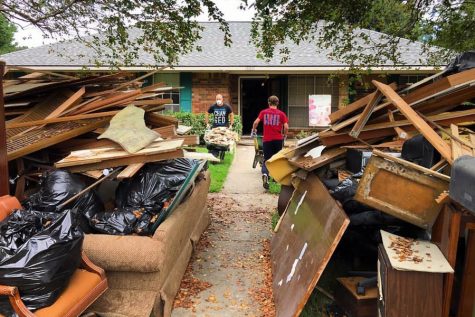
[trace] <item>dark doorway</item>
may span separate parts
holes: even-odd
[[[274,78],[241,78],[240,92],[241,96],[241,111],[243,126],[243,134],[250,134],[252,129],[252,125],[254,121],[258,116],[261,110],[267,108],[267,100],[269,96],[274,95],[278,96],[280,100],[280,104],[279,108],[285,112],[287,112],[287,77],[276,77]],[[262,124],[260,124],[258,128],[258,133],[262,135]]]

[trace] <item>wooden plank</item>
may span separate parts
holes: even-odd
[[[437,244],[439,248],[451,266],[455,269],[461,220],[461,212],[454,208],[449,204],[445,204],[435,223],[432,230],[431,241]],[[452,294],[454,279],[454,274],[444,274],[444,288],[443,295],[442,316],[447,317],[449,316],[450,306],[452,298]]]
[[[400,158],[394,157],[381,151],[377,150],[373,150],[373,154],[394,162],[421,172],[425,174],[433,176],[445,181],[450,182],[450,177],[446,175],[432,170],[411,162],[405,160]]]
[[[437,114],[451,109],[464,101],[469,100],[475,96],[475,90],[470,86],[464,88],[456,87],[450,87],[444,91],[439,91],[432,95],[423,96],[419,96],[416,100],[409,103],[410,106],[416,108],[422,113]],[[348,126],[357,121],[360,115],[355,116],[331,126],[332,131],[338,131]],[[381,110],[391,104],[391,102],[387,102],[376,107],[373,112],[375,113]],[[387,121],[386,114],[384,113],[380,118],[373,120],[375,123],[383,121]],[[409,100],[407,96],[401,98],[406,101]]]
[[[161,141],[152,143],[148,147],[133,154],[131,154],[121,149],[118,149],[114,147],[109,147],[90,149],[75,151],[71,152],[67,157],[55,163],[55,168],[61,168],[80,165],[89,164],[110,160],[135,156],[144,156],[168,152],[172,152],[183,145],[183,140],[171,140],[167,141]]]
[[[399,138],[404,140],[408,138],[408,135],[402,128],[398,127],[394,127],[394,129]],[[393,112],[390,110],[388,110],[388,115],[390,123],[391,122],[395,122],[395,120]]]
[[[289,159],[289,163],[294,166],[301,168],[307,171],[312,171],[318,168],[334,161],[338,159],[343,157],[346,153],[346,148],[337,147],[335,148],[325,149],[319,157],[315,158],[302,156],[294,157]]]
[[[425,116],[428,120],[441,124],[445,125],[453,123],[469,122],[475,120],[475,109],[469,109],[471,110],[456,111],[429,116]],[[363,131],[369,131],[387,128],[403,127],[407,127],[412,125],[409,120],[397,120],[399,121],[390,122],[378,123],[367,125],[363,128]]]
[[[452,152],[452,156],[453,160],[457,159],[458,157],[462,156],[462,147],[460,143],[456,140],[452,138],[451,140]],[[458,126],[454,125],[456,124],[451,124],[450,129],[451,127],[451,132],[454,136],[459,137],[459,133]]]
[[[5,62],[0,60],[0,196],[9,195],[9,185],[8,178],[9,180],[8,171],[8,166],[7,149],[6,142],[7,136],[5,126],[5,116],[4,112],[5,110],[4,106],[3,81],[3,77],[5,70]]]
[[[132,156],[108,160],[97,163],[88,164],[68,167],[66,169],[73,173],[77,173],[86,171],[91,170],[95,170],[115,167],[122,166],[126,166],[137,163],[145,163],[184,157],[184,152],[181,148],[173,151],[155,154],[149,155],[136,155]]]
[[[278,231],[274,236],[271,243],[271,255],[273,278],[272,284],[277,317],[299,316],[304,306],[322,274],[349,223],[349,219],[316,175],[310,173],[307,179],[300,181],[288,205]]]
[[[45,125],[54,123],[67,122],[97,118],[110,117],[116,115],[120,110],[104,112],[99,113],[87,114],[71,116],[55,118],[28,121],[26,122],[18,122],[7,123],[6,129],[13,129],[23,127],[27,127],[39,125]]]
[[[369,94],[338,110],[334,112],[329,115],[330,121],[332,124],[350,114],[366,106],[373,97],[376,92],[377,91],[374,92]],[[388,85],[394,89],[397,89],[397,85],[395,83],[390,83],[392,84]]]
[[[103,170],[89,170],[91,171],[86,171],[82,173],[82,174],[95,179],[100,179],[103,175],[104,177]]]
[[[195,145],[199,145],[200,143],[199,136],[197,135],[183,135],[179,136],[173,136],[172,139],[179,139],[184,141],[183,145],[186,146]]]
[[[121,180],[133,177],[145,164],[146,163],[134,163],[136,164],[131,164],[129,165],[117,175],[117,179],[120,180]]]
[[[56,118],[60,116],[66,110],[80,101],[85,92],[85,87],[83,86],[76,92],[51,113],[44,119]]]
[[[369,119],[375,108],[379,103],[380,102],[382,97],[382,93],[378,90],[377,90],[372,97],[366,106],[353,127],[349,134],[354,138],[358,138],[359,135],[362,129]]]
[[[175,125],[168,125],[166,126],[153,129],[155,131],[159,133],[162,138],[170,138],[177,135],[176,133],[176,129]]]
[[[475,223],[467,224],[466,245],[466,250],[465,254],[466,256],[464,264],[462,283],[460,297],[459,306],[457,317],[473,317],[475,313]]]
[[[387,85],[381,83],[377,81],[373,80],[373,84],[398,108],[401,112],[432,145],[438,150],[442,157],[444,157],[451,165],[453,162],[451,150],[448,144],[425,122],[393,89]]]
[[[96,101],[83,106],[75,111],[72,112],[71,115],[77,115],[89,112],[90,111],[94,111],[99,109],[100,107],[112,105],[118,101],[122,101],[129,98],[135,97],[141,94],[141,89],[136,89],[138,90],[127,91],[129,92],[123,92],[117,93],[111,97]]]
[[[441,159],[441,160],[429,169],[432,169],[430,170],[437,171],[443,167],[447,164],[447,161],[445,159]]]
[[[441,206],[437,204],[435,200],[440,194],[448,189],[449,182],[445,179],[431,176],[436,172],[425,169],[429,172],[424,173],[408,164],[404,165],[400,164],[392,159],[386,159],[375,154],[380,151],[375,150],[364,171],[355,195],[355,200],[422,228],[427,229],[431,228],[439,213]]]
[[[475,144],[475,135],[474,133],[470,133],[469,135],[470,141],[474,146]],[[475,156],[475,148],[471,151],[473,152],[472,155]]]
[[[161,127],[171,125],[175,125],[173,126],[178,127],[178,123],[179,123],[178,119],[175,118],[170,116],[161,115],[156,113],[151,112],[147,112],[149,113],[146,113],[145,118],[146,123],[155,127]]]
[[[373,97],[376,92],[373,92],[361,98],[350,104],[349,104],[343,108],[336,111],[330,114],[329,117],[330,121],[332,124],[355,111],[360,109],[366,106],[368,103]]]

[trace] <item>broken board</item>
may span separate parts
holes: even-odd
[[[334,147],[336,148],[325,149],[321,155],[317,157],[313,158],[312,156],[306,156],[304,155],[292,158],[288,160],[291,165],[298,167],[307,171],[312,171],[320,167],[332,162],[336,160],[344,157],[346,153],[346,148],[338,147]]]
[[[311,175],[305,180],[300,182],[293,194],[279,228],[272,240],[271,247],[271,254],[273,277],[273,291],[277,316],[298,316],[303,308],[324,270],[349,223],[349,219],[342,209],[330,195],[316,175]]]
[[[106,131],[97,138],[100,139],[109,139],[119,144],[129,153],[135,153],[151,144],[156,139],[160,136],[158,133],[146,127],[144,119],[145,110],[133,106],[127,106],[113,117],[110,122],[110,125]]]
[[[65,158],[55,163],[55,168],[60,168],[97,163],[110,160],[132,157],[139,156],[144,156],[169,152],[173,152],[183,145],[183,140],[171,140],[169,141],[161,141],[153,143],[146,148],[139,151],[134,154],[130,154],[123,150],[112,147],[97,148],[85,150],[73,151]]]
[[[449,182],[446,176],[406,161],[388,156],[378,151],[374,151],[366,167],[357,189],[355,200],[403,220],[425,229],[431,228],[441,210],[441,206],[435,200],[441,193],[448,189]]]

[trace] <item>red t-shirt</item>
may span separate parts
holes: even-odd
[[[263,141],[283,140],[283,136],[282,131],[283,125],[288,122],[287,116],[281,110],[270,108],[261,111],[258,117],[263,123]]]

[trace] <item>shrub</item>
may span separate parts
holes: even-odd
[[[205,121],[205,117],[204,113],[177,112],[168,112],[167,115],[173,116],[178,119],[181,125],[192,126],[191,134],[200,135],[200,142],[204,143],[203,139],[206,128]],[[242,125],[241,116],[234,114],[234,124],[232,130],[236,132],[240,135],[242,135]],[[210,115],[209,121],[212,122],[213,120],[213,115]]]

